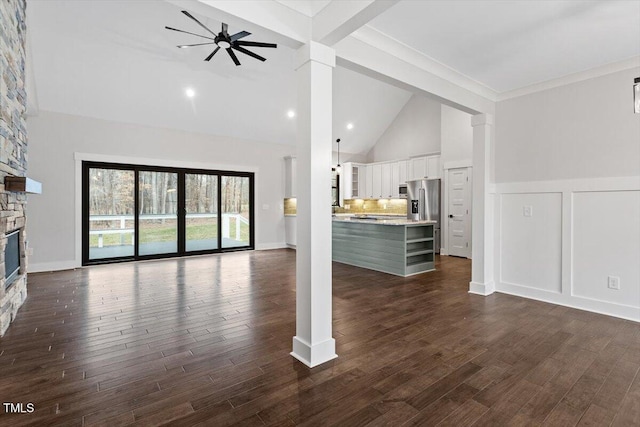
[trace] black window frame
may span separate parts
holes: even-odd
[[[251,172],[175,167],[89,161],[82,161],[82,235],[81,239],[82,251],[82,265],[84,266],[124,262],[171,258],[251,250],[255,250],[255,173]],[[194,251],[186,251],[186,236],[185,217],[186,213],[185,198],[185,174],[217,175],[217,202],[218,210],[220,214],[222,196],[221,185],[223,176],[236,177],[244,177],[249,179],[249,244],[246,246],[222,248],[222,214],[217,215],[218,237],[218,248]],[[91,168],[111,169],[129,171],[134,171],[134,255],[118,257],[95,259],[89,259],[90,240],[89,201],[89,189],[90,181],[89,172]],[[178,225],[177,248],[176,252],[146,255],[139,255],[139,174],[143,171],[177,173],[178,180],[177,197],[177,209]]]

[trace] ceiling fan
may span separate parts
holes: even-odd
[[[242,31],[232,35],[228,35],[228,25],[222,22],[222,27],[220,32],[216,34],[203,24],[186,10],[182,10],[183,14],[190,18],[214,37],[206,36],[166,26],[166,29],[193,35],[199,37],[210,40],[210,42],[176,46],[179,48],[188,48],[209,45],[216,45],[216,47],[203,61],[210,61],[215,54],[222,48],[225,49],[237,67],[241,64],[233,50],[243,53],[261,61],[265,61],[265,58],[244,48],[243,46],[274,48],[278,46],[273,43],[268,43],[239,40],[252,34],[246,31]]]

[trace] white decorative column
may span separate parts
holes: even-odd
[[[312,41],[297,51],[296,66],[298,84],[297,125],[297,241],[296,264],[296,334],[293,338],[293,349],[291,355],[311,368],[337,357],[335,350],[335,341],[332,336],[332,269],[331,250],[332,238],[331,195],[332,135],[332,73],[335,66],[335,50]]]
[[[473,129],[473,170],[472,193],[473,197],[472,220],[472,280],[470,284],[469,292],[484,295],[492,294],[495,290],[494,273],[494,257],[493,196],[489,193],[490,179],[490,172],[493,165],[491,156],[492,134],[492,129],[494,122],[493,116],[488,114],[472,115],[471,122]]]

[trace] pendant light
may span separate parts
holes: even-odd
[[[340,155],[340,151],[339,144],[341,140],[339,137],[336,141],[338,149],[337,152],[337,161],[336,172],[337,174],[341,174]]]
[[[634,113],[639,114],[640,114],[640,77],[638,77],[634,79],[633,91],[634,95]]]

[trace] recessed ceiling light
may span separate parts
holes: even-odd
[[[352,130],[354,126],[353,123],[348,123],[346,127],[347,127],[348,130]]]
[[[287,117],[290,118],[294,118],[295,116],[296,115],[294,110],[289,110],[287,113]]]
[[[185,89],[185,95],[189,98],[194,98],[195,96],[195,90],[192,88],[189,88]]]

